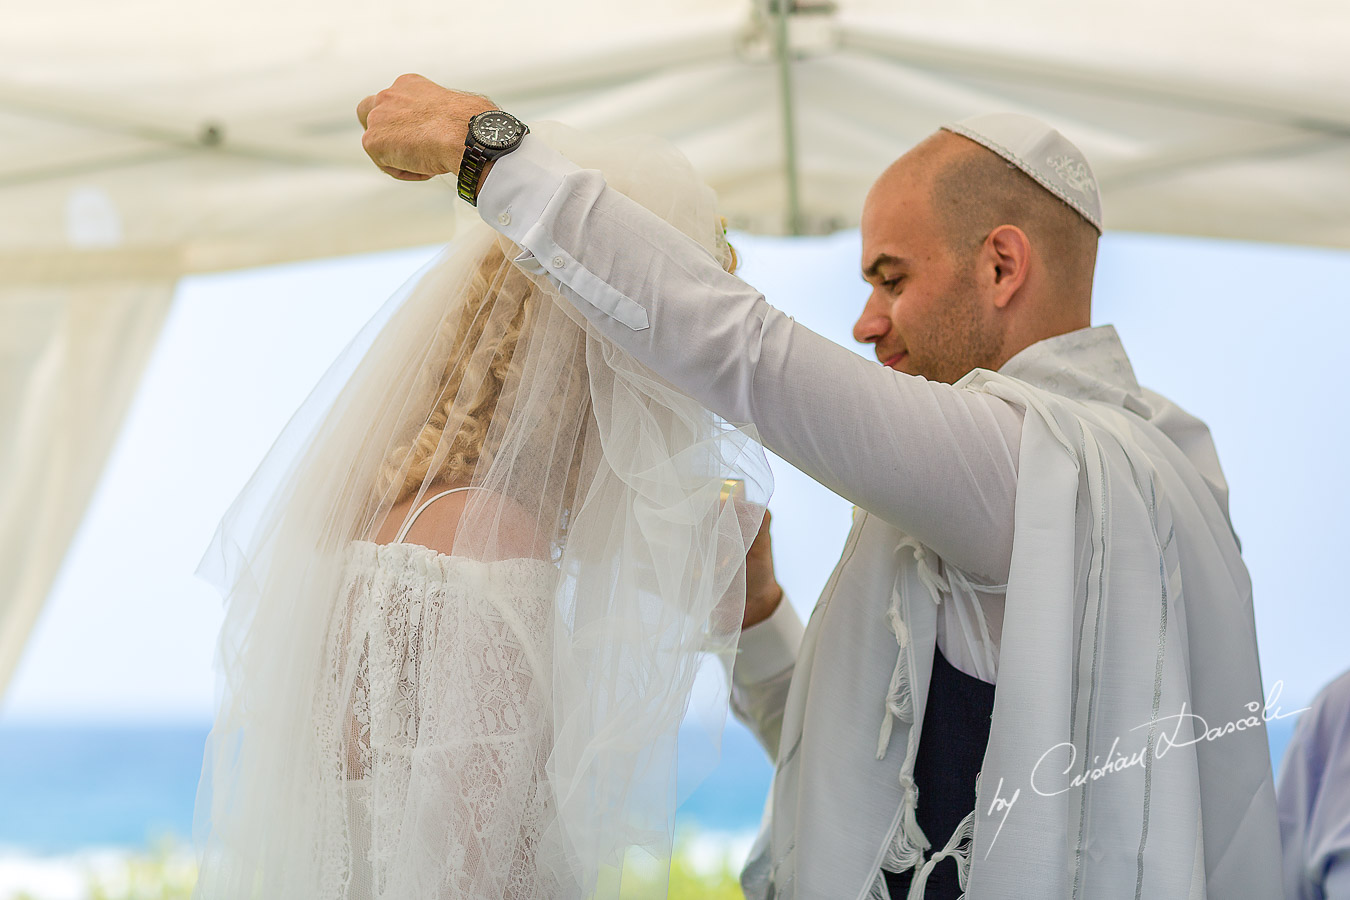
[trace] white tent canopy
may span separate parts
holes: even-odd
[[[619,2],[614,0],[359,4],[346,0],[53,1],[0,13],[0,502],[0,692],[11,673],[87,503],[180,277],[188,274],[438,242],[451,236],[457,201],[440,185],[396,183],[372,167],[360,147],[355,104],[406,71],[485,93],[528,121],[552,117],[576,126],[661,133],[676,142],[714,186],[734,226],[761,232],[824,232],[854,225],[866,187],[889,161],[945,121],[995,109],[1029,112],[1051,121],[1084,149],[1100,177],[1108,228],[1350,247],[1350,11],[1341,0],[1291,0],[1278,6],[1241,0],[1151,0],[1105,5],[1049,0],[912,0]]]

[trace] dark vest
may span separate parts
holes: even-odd
[[[976,802],[975,781],[982,763],[988,741],[996,686],[967,675],[950,664],[935,646],[932,674],[913,773],[920,794],[915,819],[932,845],[926,856],[939,852]],[[949,857],[937,863],[926,884],[924,900],[955,900],[961,895],[956,860]],[[899,873],[883,872],[892,900],[904,900],[915,870]]]

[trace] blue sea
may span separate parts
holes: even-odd
[[[0,724],[0,851],[45,855],[68,854],[91,846],[144,849],[166,836],[190,843],[193,806],[209,724],[133,725],[45,724]],[[767,756],[744,726],[729,719],[723,738],[720,763],[677,811],[676,828],[742,833],[757,828],[772,772]]]
[[[208,724],[156,725],[0,724],[0,851],[33,855],[69,854],[93,846],[145,849],[164,836],[189,844],[193,805]],[[719,766],[687,797],[677,813],[676,827],[727,834],[745,834],[757,828],[771,776],[771,763],[749,732],[735,720],[727,719]],[[1276,771],[1292,733],[1296,717],[1269,722],[1268,733]]]

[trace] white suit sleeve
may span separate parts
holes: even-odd
[[[765,620],[742,631],[736,659],[731,675],[730,707],[737,718],[753,732],[771,759],[776,760],[780,741],[781,727],[787,694],[795,668],[796,656],[804,634],[804,626],[785,595],[774,613]]]
[[[555,279],[563,293],[603,334],[729,422],[753,422],[766,446],[823,485],[923,542],[950,564],[993,582],[1005,581],[1011,554],[1017,454],[1023,413],[998,398],[896,372],[867,361],[806,328],[767,303],[752,287],[724,271],[706,250],[634,201],[607,187],[600,172],[580,169],[532,135],[519,148],[496,162],[479,194],[479,211],[484,220],[527,250],[520,262]]]

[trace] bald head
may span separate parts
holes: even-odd
[[[946,244],[957,258],[971,257],[999,225],[1014,225],[1026,234],[1041,260],[1049,292],[1066,304],[1088,306],[1090,298],[1098,241],[1097,229],[1073,208],[1046,189],[1019,168],[987,148],[967,138],[945,130],[934,133],[893,165],[911,167],[927,181],[929,199]]]

